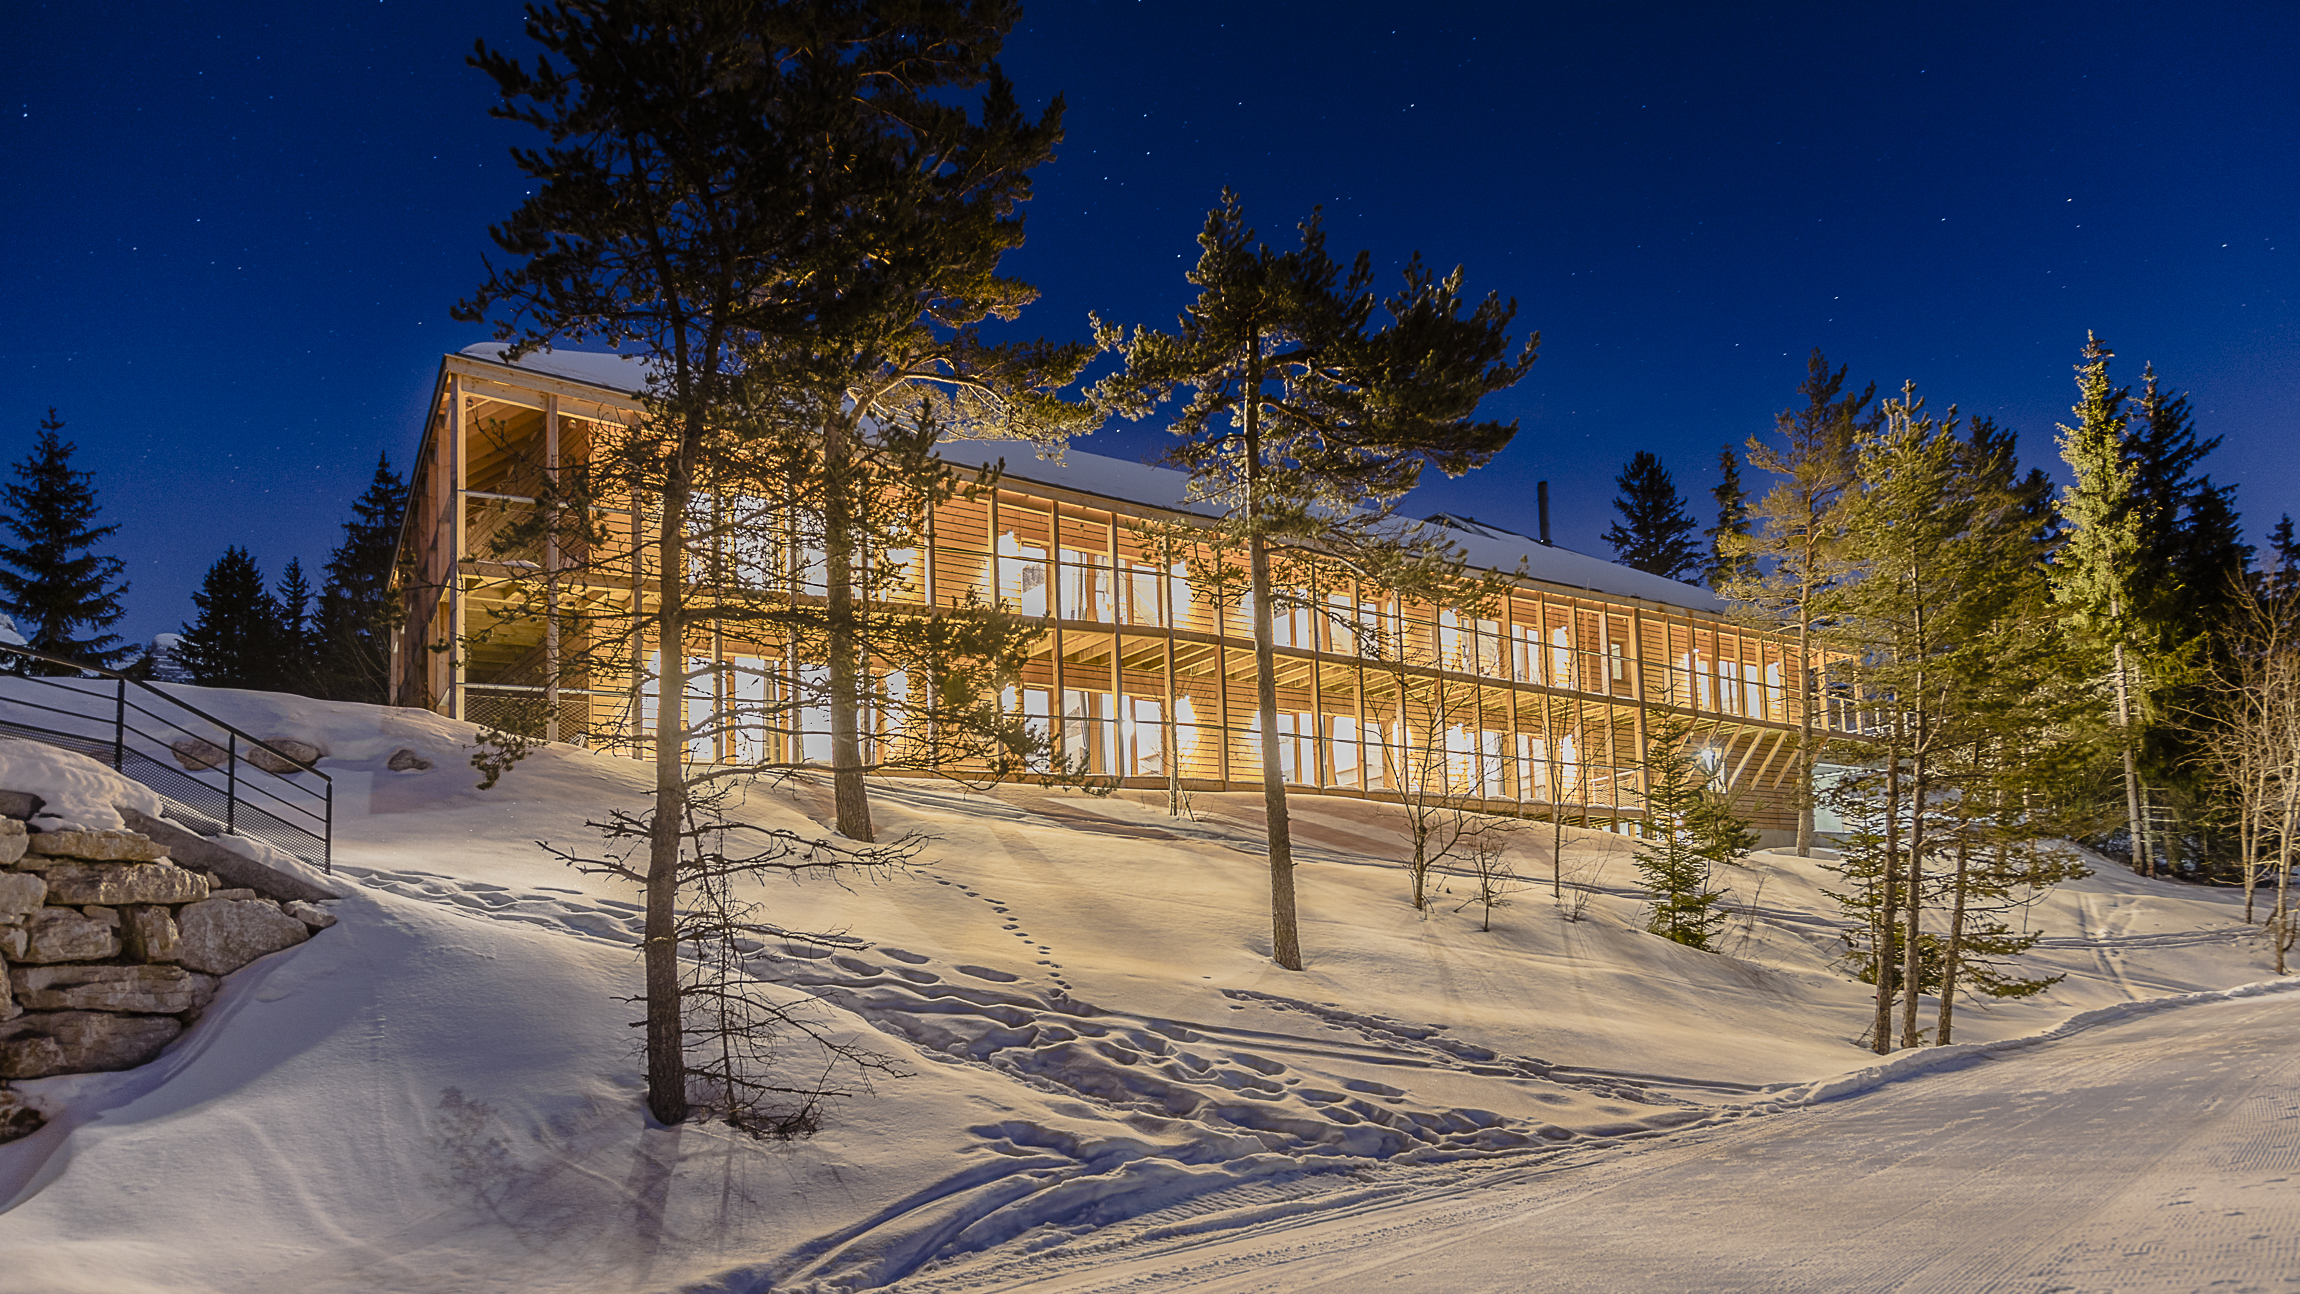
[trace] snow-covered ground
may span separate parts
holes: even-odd
[[[776,922],[841,938],[760,949],[759,972],[812,999],[825,1028],[890,1056],[901,1072],[832,1109],[823,1133],[798,1143],[759,1143],[719,1125],[645,1126],[634,1042],[636,893],[557,863],[534,843],[590,844],[585,818],[643,805],[645,769],[564,747],[538,753],[484,793],[466,764],[471,729],[434,716],[250,693],[200,692],[199,704],[255,733],[317,740],[336,783],[339,926],[239,973],[201,1023],[146,1069],[24,1084],[63,1117],[0,1152],[0,1291],[569,1290],[977,1288],[1126,1270],[1154,1289],[1284,1261],[1265,1237],[1311,1223],[1374,1234],[1468,1185],[1567,1178],[1623,1155],[1677,1154],[1965,1079],[1948,1073],[1815,1107],[1876,1080],[1826,1081],[1864,1068],[1865,989],[1836,972],[1837,925],[1819,861],[1762,853],[1731,876],[1738,912],[1716,957],[1643,934],[1626,839],[1573,831],[1562,870],[1597,891],[1578,920],[1550,895],[1549,829],[1528,828],[1512,847],[1527,882],[1484,933],[1459,879],[1427,918],[1407,905],[1397,810],[1342,800],[1296,799],[1306,972],[1270,964],[1258,795],[1199,795],[1179,822],[1154,797],[892,784],[873,790],[880,831],[931,836],[913,867],[770,890]],[[2052,936],[2030,962],[2069,977],[2039,999],[1960,1010],[1959,1042],[2020,1039],[2092,1010],[2267,979],[2267,959],[2232,893],[2141,880],[2108,866],[2040,903],[2031,917]],[[828,793],[806,783],[748,793],[741,817],[820,835]],[[2283,994],[2251,1007],[2194,1007],[2146,1017],[2174,1033],[2221,1010],[2280,1010]],[[1180,1246],[1222,1245],[1237,1261],[1209,1269],[1164,1258]],[[403,746],[435,760],[429,773],[384,768]],[[1259,1289],[1335,1280],[1331,1266],[1309,1280],[1272,1272]]]

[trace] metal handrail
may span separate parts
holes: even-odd
[[[225,830],[263,839],[294,852],[304,840],[317,846],[319,865],[332,874],[333,777],[209,713],[125,673],[18,645],[0,643],[0,651],[71,670],[68,675],[13,674],[25,681],[101,701],[100,691],[69,686],[68,679],[102,678],[114,681],[109,739],[0,717],[0,731],[27,736],[96,757],[108,755],[113,769],[176,799],[175,793],[192,787],[212,798],[220,792]],[[131,711],[184,736],[214,746],[211,736],[174,717],[176,710],[194,717],[224,737],[221,760],[225,784],[219,788],[189,772],[170,768],[157,757],[129,746],[130,734],[173,754],[175,743],[128,720]],[[299,772],[309,772],[321,780],[317,790],[255,765],[270,781],[244,782],[238,766],[257,748]],[[85,724],[104,725],[105,716],[0,695],[0,715],[10,706],[65,717]],[[169,708],[166,713],[143,703],[147,696]],[[139,688],[136,701],[130,701],[129,687]],[[283,789],[298,793],[302,801],[280,793]]]

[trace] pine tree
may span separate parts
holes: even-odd
[[[99,509],[91,473],[75,470],[70,460],[77,447],[58,435],[64,425],[50,408],[30,455],[14,465],[15,480],[0,489],[6,507],[0,526],[14,542],[0,544],[0,601],[31,648],[98,666],[117,667],[134,652],[115,634],[104,632],[124,618],[128,584],[119,578],[125,568],[117,558],[95,554],[93,547],[116,532],[117,525],[94,525]],[[19,672],[46,674],[69,672],[60,667],[16,657]]]
[[[1848,781],[1836,794],[1861,838],[1843,872],[1859,886],[1843,900],[1866,927],[1848,945],[1872,958],[1862,977],[1877,985],[1871,1039],[1880,1052],[1890,1048],[1896,1000],[1902,1047],[1920,1044],[1919,997],[1929,990],[1952,996],[1961,982],[1988,994],[2016,995],[2017,982],[1993,967],[2020,947],[1995,919],[1994,862],[2029,858],[2017,835],[2044,827],[2044,768],[2067,763],[2052,734],[2068,729],[2071,662],[2049,613],[2042,573],[2050,528],[2041,477],[2018,478],[2011,434],[1984,420],[1963,433],[1956,411],[1936,420],[1907,385],[1899,399],[1883,402],[1881,424],[1854,439],[1854,483],[1837,506],[1843,576],[1824,604],[1831,643],[1842,653],[1869,722],[1841,739],[1876,761],[1876,771]],[[2041,885],[2059,877],[2032,860],[2020,864]]]
[[[280,646],[284,635],[282,611],[277,598],[266,588],[261,570],[247,550],[234,545],[207,571],[200,589],[191,596],[198,614],[192,623],[184,625],[175,658],[190,681],[201,686],[280,690],[283,683]]]
[[[1711,543],[1705,579],[1710,587],[1721,592],[1753,582],[1760,574],[1754,551],[1752,511],[1740,474],[1740,462],[1729,445],[1719,451],[1720,483],[1710,491],[1718,509],[1716,524],[1704,533]]]
[[[2045,932],[2027,922],[2015,932],[2003,914],[2039,899],[2050,885],[2088,874],[2072,855],[2039,844],[2065,830],[2057,812],[2064,771],[2080,761],[2087,678],[2053,607],[2046,571],[2059,538],[2050,482],[2039,469],[2020,475],[2015,435],[1983,417],[1969,426],[1963,469],[1980,504],[1972,513],[1972,561],[1954,631],[1962,643],[1946,655],[1944,708],[1954,712],[1956,741],[1940,760],[1942,835],[1954,842],[1941,878],[1938,1007],[1934,1044],[1951,1043],[1957,995],[1967,989],[1989,998],[2017,998],[2043,991],[2060,977],[2021,977],[2006,969],[2006,960],[2032,948]]]
[[[1673,478],[1655,454],[1640,449],[1614,480],[1621,492],[1612,503],[1623,519],[1611,524],[1603,537],[1624,565],[1676,580],[1703,569],[1701,549],[1692,537],[1698,530],[1674,484]]]
[[[389,630],[394,601],[389,596],[392,568],[407,501],[408,488],[383,454],[368,488],[353,505],[353,517],[343,525],[343,538],[328,559],[312,625],[320,696],[338,700],[383,704],[389,702]]]
[[[1876,393],[1872,384],[1857,394],[1844,394],[1846,367],[1832,371],[1818,348],[1809,356],[1807,378],[1797,387],[1806,405],[1783,410],[1775,419],[1781,444],[1772,446],[1753,436],[1746,442],[1750,464],[1776,478],[1757,506],[1759,529],[1751,558],[1764,561],[1760,576],[1730,583],[1720,592],[1749,605],[1751,616],[1765,626],[1795,625],[1799,660],[1809,664],[1797,670],[1799,740],[1795,779],[1798,856],[1810,856],[1814,837],[1814,770],[1820,757],[1820,671],[1812,666],[1820,609],[1843,572],[1837,556],[1842,533],[1834,512],[1852,478],[1852,448],[1855,438],[1876,423],[1875,415],[1862,413]]]
[[[900,518],[858,523],[853,508],[881,483],[913,500],[955,487],[930,450],[943,427],[996,422],[1026,436],[1061,418],[1052,395],[1091,355],[1085,348],[989,344],[978,330],[988,318],[1010,319],[1034,293],[997,272],[1001,255],[1020,243],[1029,172],[1060,141],[1061,100],[1029,122],[994,60],[1018,12],[1007,3],[925,0],[896,9],[794,3],[722,6],[694,0],[567,0],[528,8],[528,35],[546,54],[530,66],[497,49],[474,56],[502,96],[492,115],[536,126],[551,146],[512,155],[535,188],[492,236],[519,263],[497,268],[453,313],[469,322],[491,317],[514,358],[553,343],[592,341],[646,353],[655,366],[642,420],[616,450],[623,489],[643,491],[653,609],[623,631],[656,643],[655,791],[643,885],[648,1108],[660,1122],[679,1123],[689,1112],[676,916],[697,780],[688,777],[687,650],[693,626],[716,620],[767,633],[792,612],[697,596],[695,532],[715,533],[733,496],[781,488],[768,473],[778,459],[804,473],[810,530],[823,536],[825,606],[788,630],[829,666],[819,703],[831,708],[837,829],[856,841],[871,838],[859,714],[891,697],[866,667],[871,542],[900,532]],[[948,659],[1009,652],[1021,639],[992,608],[961,608],[894,629]],[[908,695],[956,726],[990,724],[989,743],[1011,740],[994,707],[962,694],[984,671],[957,669],[921,679]],[[901,444],[874,455],[860,429],[898,405]]]
[[[1257,241],[1236,194],[1226,188],[1198,237],[1202,257],[1187,278],[1199,291],[1172,333],[1096,325],[1101,344],[1124,355],[1125,369],[1096,386],[1096,397],[1113,411],[1137,420],[1186,387],[1192,394],[1171,425],[1180,442],[1167,460],[1190,474],[1192,496],[1224,508],[1222,533],[1246,558],[1254,632],[1260,733],[1278,732],[1272,558],[1280,549],[1363,549],[1366,563],[1387,565],[1392,585],[1456,573],[1441,545],[1384,529],[1398,500],[1416,485],[1427,466],[1455,476],[1487,463],[1515,434],[1516,424],[1476,418],[1481,398],[1516,383],[1533,363],[1538,334],[1516,349],[1506,332],[1516,307],[1491,294],[1464,312],[1461,269],[1438,281],[1416,254],[1404,269],[1404,290],[1380,303],[1390,322],[1377,328],[1370,253],[1360,252],[1346,274],[1328,253],[1318,214],[1300,224],[1300,247],[1282,252]],[[1264,740],[1261,753],[1271,875],[1273,959],[1286,969],[1301,970],[1285,787],[1278,742]]]

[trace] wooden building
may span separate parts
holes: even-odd
[[[1449,792],[1499,810],[1603,825],[1638,816],[1641,741],[1665,714],[1691,718],[1700,757],[1772,844],[1790,835],[1801,668],[1793,639],[1736,624],[1709,592],[1465,519],[1445,519],[1474,563],[1513,575],[1509,595],[1485,617],[1405,602],[1341,577],[1304,593],[1326,613],[1283,613],[1277,622],[1280,759],[1286,778],[1304,791],[1385,798],[1435,766]],[[543,481],[612,442],[638,417],[643,368],[612,356],[546,352],[508,365],[490,343],[442,359],[400,549],[405,621],[395,641],[394,702],[626,754],[647,755],[657,652],[643,624],[652,596],[646,549],[631,542],[645,499],[594,492],[595,545],[571,554],[555,539],[505,546],[544,493]],[[1191,518],[1179,473],[1077,451],[1045,462],[1026,443],[954,442],[942,454],[962,468],[1004,460],[998,488],[935,508],[925,548],[904,555],[904,597],[944,606],[969,593],[1044,619],[1045,635],[1005,704],[1043,723],[1063,757],[1129,785],[1245,790],[1260,785],[1260,742],[1249,612],[1213,604],[1191,580],[1196,553],[1161,562],[1147,553],[1142,523]],[[728,726],[691,753],[698,761],[757,762],[828,757],[821,710],[758,704],[800,694],[819,670],[779,641],[751,641],[713,625],[689,640],[690,711],[698,716],[754,709],[776,718]],[[764,525],[748,552],[800,591],[820,563],[797,532]],[[1405,666],[1363,657],[1353,623],[1404,647]],[[542,616],[544,607],[581,608],[581,616]],[[555,641],[573,622],[586,642]]]

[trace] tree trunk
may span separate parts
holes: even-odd
[[[860,722],[866,671],[860,660],[856,627],[857,599],[854,584],[855,562],[848,492],[852,452],[848,422],[843,410],[826,418],[824,530],[827,627],[827,673],[833,791],[836,831],[849,839],[867,843],[875,839],[865,787]]]
[[[1896,923],[1899,898],[1897,884],[1900,841],[1899,818],[1900,796],[1900,753],[1896,742],[1888,745],[1886,764],[1886,840],[1880,884],[1882,889],[1872,932],[1872,960],[1876,984],[1873,1027],[1873,1051],[1886,1055],[1892,1048],[1893,965],[1891,959],[1892,933]]]
[[[643,938],[646,1056],[649,1113],[660,1123],[671,1126],[686,1120],[688,1109],[676,934],[676,907],[685,801],[683,760],[685,707],[684,521],[695,443],[699,435],[691,421],[680,454],[671,465],[663,488],[657,570],[659,608],[655,808],[651,828]]]
[[[2144,876],[2152,874],[2145,824],[2141,811],[2139,786],[2133,747],[2131,709],[2124,647],[2120,641],[2112,647],[2116,680],[2115,693],[2128,819],[2128,832],[2133,852],[2132,866],[2135,871]],[[2112,598],[2111,609],[2112,616],[2120,615],[2117,601]]]
[[[1969,849],[1961,840],[1957,850],[1950,918],[1944,947],[1935,1044],[1945,1046],[1952,1042],[1954,998],[1960,964],[1961,934],[1964,919],[1969,879]],[[2003,847],[2000,843],[1998,847],[1998,867],[2001,875],[2003,865]]]
[[[1288,812],[1277,734],[1277,698],[1269,556],[1262,530],[1261,477],[1258,406],[1262,365],[1256,336],[1246,385],[1245,424],[1250,566],[1254,643],[1271,893],[1274,961],[1284,969],[1302,970]]]
[[[1918,1026],[1921,983],[1920,907],[1922,895],[1923,861],[1926,838],[1927,793],[1929,788],[1928,728],[1921,707],[1917,719],[1918,735],[1912,751],[1908,864],[1905,873],[1906,926],[1903,945],[1903,1011],[1901,1047],[1920,1046]]]
[[[2255,918],[2255,903],[2260,855],[2262,816],[2265,810],[2265,787],[2248,777],[2244,795],[2240,796],[2238,811],[2241,876],[2245,900],[2244,922],[2251,925]]]
[[[2277,840],[2277,881],[2275,906],[2270,933],[2276,952],[2275,968],[2278,974],[2287,973],[2286,954],[2290,945],[2287,927],[2291,920],[2291,910],[2288,903],[2292,863],[2292,843],[2296,820],[2300,820],[2300,779],[2288,778],[2282,797],[2282,819]]]
[[[1801,687],[1797,799],[1796,856],[1810,858],[1815,834],[1815,814],[1813,780],[1816,761],[1814,747],[1814,710],[1817,691],[1815,675],[1810,662],[1810,612],[1804,607],[1810,596],[1809,592],[1800,595],[1800,614],[1798,639]]]

